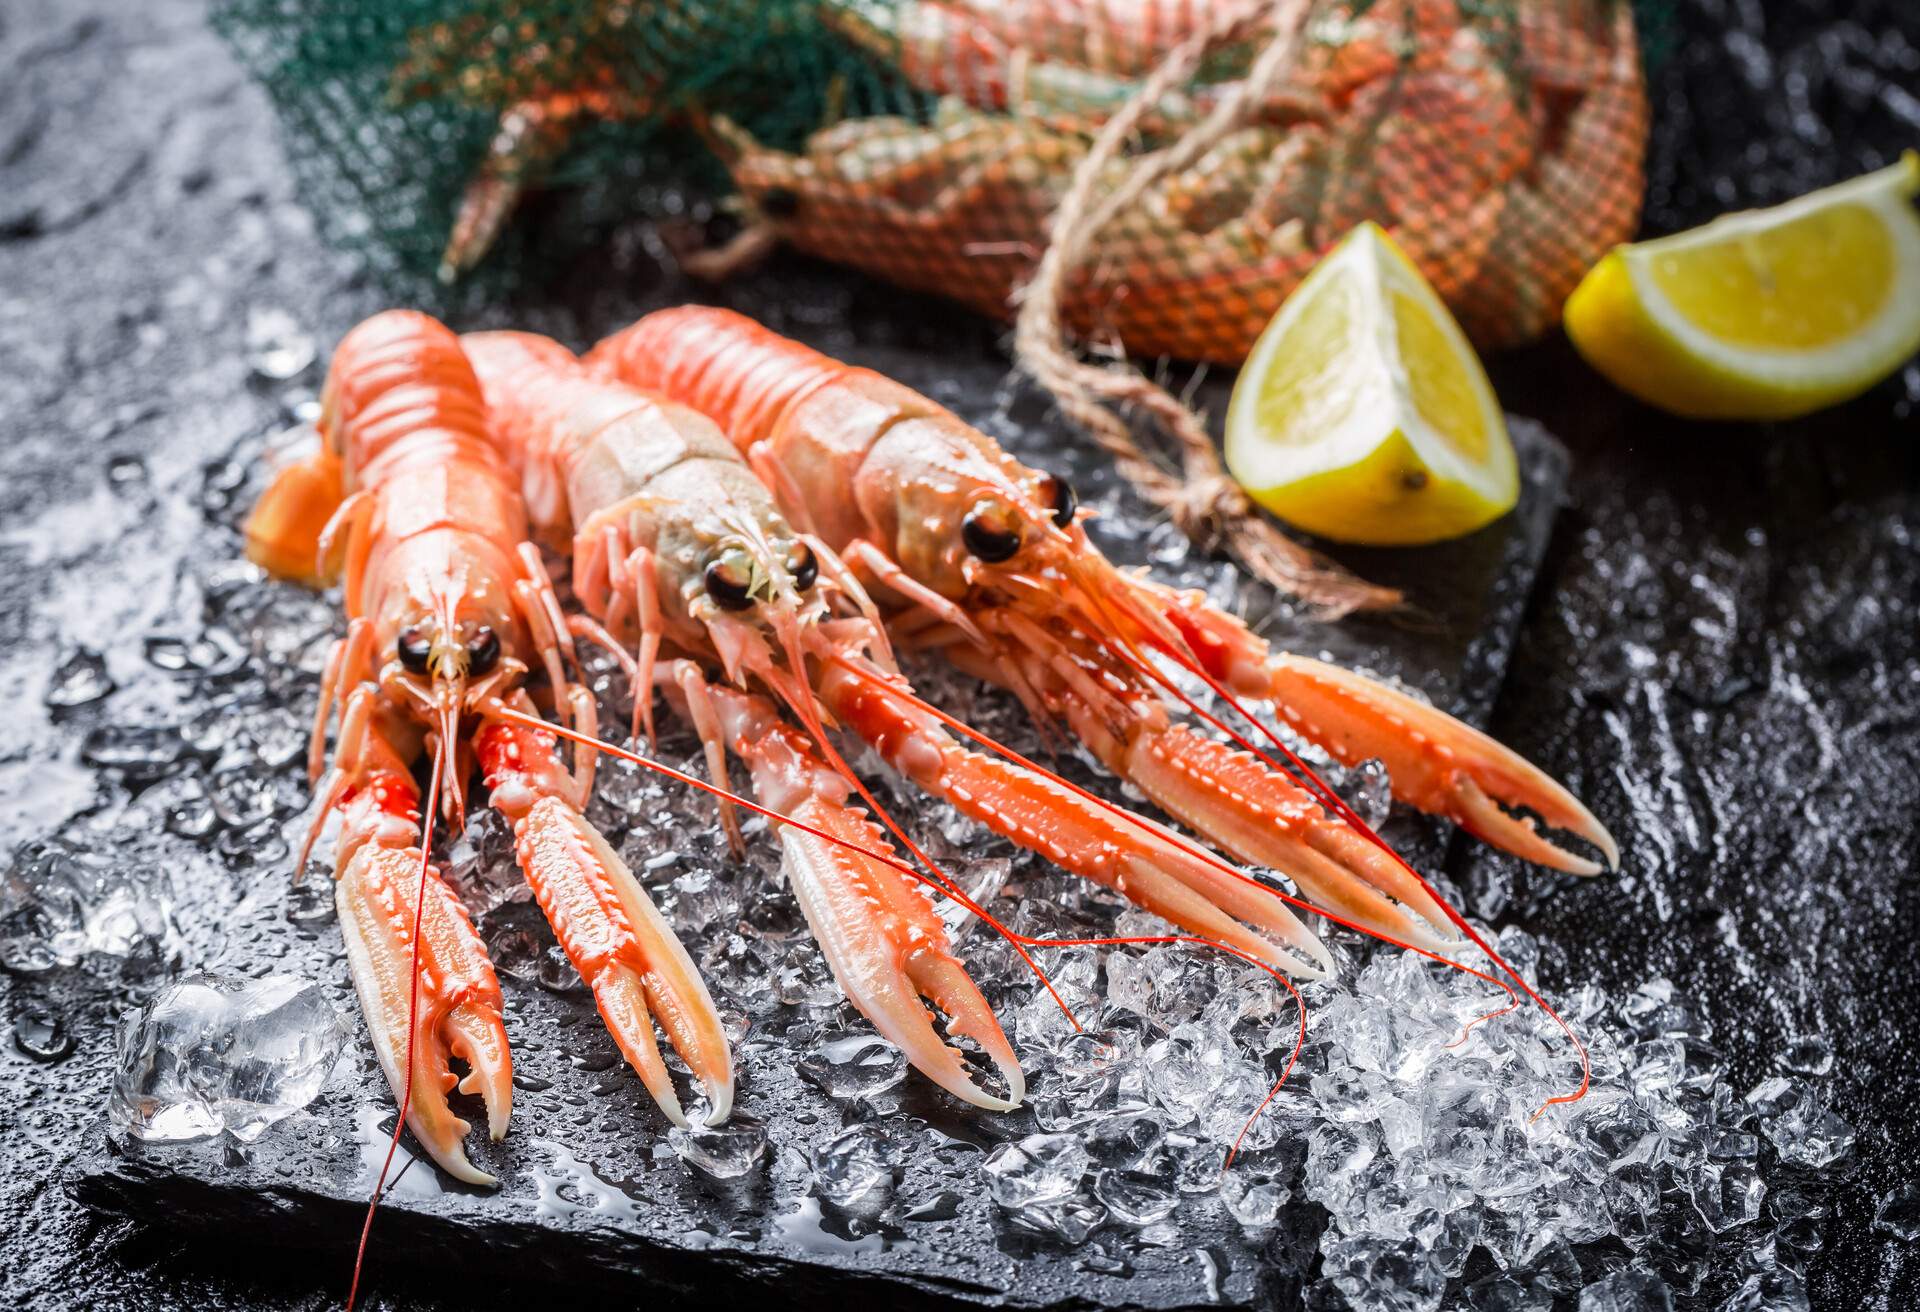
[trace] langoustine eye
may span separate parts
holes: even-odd
[[[789,554],[786,562],[788,571],[795,588],[803,592],[813,588],[818,576],[818,563],[811,548],[800,542]]]
[[[489,627],[481,626],[467,642],[468,675],[483,675],[490,672],[497,664],[501,653],[501,644],[497,634]]]
[[[998,563],[1009,559],[1020,551],[1021,539],[1017,524],[1005,506],[993,499],[979,502],[968,514],[962,524],[962,538],[966,547],[975,556],[986,563]]]
[[[754,572],[751,560],[743,550],[730,549],[712,559],[705,569],[703,578],[706,592],[722,608],[735,611],[747,609],[752,603]]]
[[[1059,475],[1049,473],[1044,476],[1042,488],[1044,499],[1052,513],[1053,522],[1059,527],[1065,528],[1071,525],[1078,505],[1076,493],[1069,482]]]
[[[425,675],[428,671],[431,652],[430,642],[418,628],[410,628],[400,633],[396,646],[396,654],[404,669],[417,675]]]

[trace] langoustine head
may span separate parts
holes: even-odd
[[[485,431],[486,413],[479,385],[454,335],[427,315],[396,310],[372,317],[350,332],[335,353],[324,394],[320,426],[323,443],[342,462],[345,489],[355,493],[323,538],[320,554],[345,567],[348,610],[370,624],[368,656],[385,703],[442,742],[448,815],[459,814],[468,761],[459,731],[462,714],[516,684],[528,671],[519,655],[530,648],[515,589],[521,574],[508,545],[525,539],[525,514]]]

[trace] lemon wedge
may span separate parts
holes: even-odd
[[[1920,156],[1910,150],[1896,165],[1772,208],[1729,215],[1687,233],[1614,249],[1589,273],[1566,304],[1565,327],[1588,362],[1623,389],[1669,411],[1697,418],[1774,419],[1794,417],[1847,399],[1871,387],[1920,350],[1920,219],[1910,199],[1920,190]]]
[[[1288,523],[1332,540],[1373,545],[1423,544],[1470,533],[1511,509],[1518,497],[1517,465],[1502,413],[1484,370],[1454,318],[1408,258],[1376,224],[1365,223],[1356,228],[1312,270],[1264,329],[1235,385],[1227,415],[1225,453],[1229,469],[1254,500]]]

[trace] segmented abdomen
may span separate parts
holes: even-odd
[[[495,572],[504,571],[526,533],[525,514],[513,476],[489,438],[484,394],[455,334],[437,321],[419,312],[395,310],[375,315],[354,328],[336,349],[325,386],[321,426],[325,440],[343,462],[346,488],[371,494],[372,512],[359,521],[349,550],[348,605],[351,614],[379,607],[390,589],[411,587],[402,575],[431,558],[449,568],[485,556]]]
[[[343,459],[349,488],[374,488],[404,472],[460,461],[494,473],[505,486],[512,486],[486,433],[486,410],[479,384],[456,336],[436,319],[414,311],[393,310],[374,315],[351,330],[335,350],[324,392],[322,427],[332,448]]]
[[[710,417],[742,451],[773,435],[782,418],[801,397],[819,387],[859,371],[771,331],[743,315],[713,307],[685,306],[656,312],[602,341],[585,357],[589,365],[613,374],[632,386],[659,393]]]

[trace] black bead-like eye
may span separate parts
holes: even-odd
[[[818,576],[818,563],[810,547],[801,542],[789,555],[787,562],[787,568],[795,588],[801,592],[813,588]]]
[[[1044,491],[1051,509],[1053,522],[1062,529],[1071,525],[1077,508],[1077,497],[1070,483],[1059,475],[1050,474],[1045,477]]]
[[[752,570],[743,553],[734,551],[715,558],[708,565],[704,573],[705,589],[717,604],[728,610],[744,610],[752,605]]]
[[[425,675],[428,671],[431,648],[428,639],[417,629],[410,628],[401,633],[397,642],[397,655],[404,668],[417,675]]]
[[[985,501],[974,507],[962,523],[962,539],[970,553],[989,564],[1004,561],[1015,555],[1021,547],[1020,534],[1004,507],[993,501]]]
[[[794,190],[776,185],[761,193],[757,203],[762,214],[771,219],[780,220],[794,218],[800,207],[800,197]]]
[[[470,676],[485,675],[493,670],[501,654],[501,644],[497,634],[489,627],[481,626],[467,642],[468,672]]]

